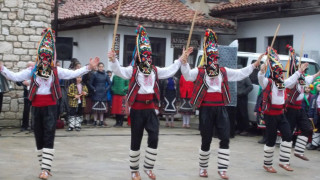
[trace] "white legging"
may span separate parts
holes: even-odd
[[[101,122],[105,119],[103,119],[104,115],[103,113],[99,113],[100,120]],[[94,121],[97,121],[98,115],[98,113],[94,113]]]
[[[171,123],[175,122],[174,121],[174,115],[165,115],[166,121],[166,123],[168,123],[171,116]]]
[[[182,115],[183,120],[183,124],[188,125],[189,125],[190,121],[190,119],[191,115]]]

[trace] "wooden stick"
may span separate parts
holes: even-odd
[[[280,27],[280,24],[279,24],[275,32],[272,42],[270,47],[272,48],[274,44],[276,38]]]
[[[195,12],[192,23],[190,30],[188,39],[186,49],[190,48],[189,47],[192,35],[192,34],[194,27],[195,20],[197,15],[197,11],[195,11]]]
[[[300,52],[299,65],[299,69],[301,65],[301,62],[303,54],[304,42],[305,34],[303,33],[301,47]]]
[[[269,65],[268,62],[270,54],[270,50],[271,50],[273,46],[278,33],[280,26],[280,24],[279,24],[275,32],[271,45],[269,50],[268,51],[267,58],[266,67],[266,71],[268,66]]]
[[[115,48],[114,45],[115,47],[115,40],[118,26],[119,18],[120,13],[121,5],[122,0],[119,1],[119,6],[118,6],[116,18],[114,28],[113,38],[112,45],[112,50],[116,49]]]

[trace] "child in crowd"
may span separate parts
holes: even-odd
[[[194,87],[194,83],[191,81],[186,81],[182,74],[181,74],[179,85],[180,87],[180,91],[181,105],[179,109],[179,113],[181,114],[183,119],[183,123],[182,127],[185,128],[190,128],[190,118],[193,113],[194,115],[194,110],[192,105],[190,104],[190,100],[192,96],[192,92]]]
[[[86,107],[86,103],[85,96],[89,95],[88,94],[88,91],[87,86],[82,83],[82,77],[80,76],[76,78],[76,82],[71,84],[68,89],[69,104],[70,108],[69,125],[68,131],[73,131],[74,127],[76,131],[80,131],[81,127],[81,124],[83,117],[82,118],[83,112],[83,108]]]

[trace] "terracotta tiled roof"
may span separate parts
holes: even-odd
[[[190,24],[194,14],[194,10],[189,8],[178,0],[122,0],[122,4],[121,8],[120,19],[125,19],[141,21],[157,22],[161,23],[178,24]],[[98,15],[103,15],[107,17],[115,17],[119,1],[120,0],[64,0],[59,6],[59,20],[61,21],[81,18]],[[215,18],[202,14],[197,17],[195,26],[212,27],[218,27],[222,28],[235,29],[235,25],[234,22],[224,19],[219,18]]]
[[[275,4],[280,3],[292,2],[297,1],[302,1],[300,0],[237,0],[233,3],[229,2],[230,3],[222,3],[218,5],[213,7],[211,10],[212,11],[218,12],[228,10],[239,9],[243,8],[256,7],[260,7],[262,6]]]

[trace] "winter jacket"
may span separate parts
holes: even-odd
[[[237,96],[245,96],[247,95],[252,91],[253,87],[251,80],[248,77],[242,80],[237,82]]]
[[[319,121],[318,117],[317,106],[317,101],[319,94],[319,93],[315,95],[311,100],[310,108],[308,113],[308,117],[311,118],[315,119],[314,120],[314,124],[315,124]]]
[[[106,102],[107,100],[107,91],[110,89],[111,85],[110,79],[108,75],[103,70],[102,72],[98,71],[93,73],[90,79],[90,83],[89,86],[93,93],[91,97],[93,101],[99,101]],[[106,86],[106,81],[108,84],[107,88]]]
[[[129,80],[126,80],[118,76],[114,75],[112,83],[112,85],[111,89],[113,94],[124,96],[127,94],[129,84]]]

